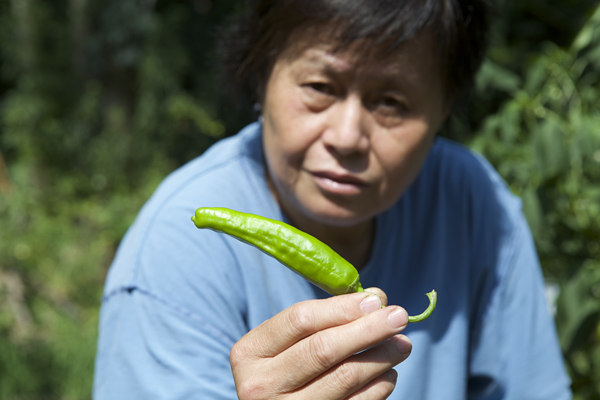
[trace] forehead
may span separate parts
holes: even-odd
[[[346,73],[350,72],[368,74],[391,76],[397,75],[407,78],[415,78],[419,75],[432,75],[429,79],[441,78],[441,66],[433,34],[427,31],[423,31],[413,38],[404,42],[394,49],[384,45],[374,46],[372,42],[367,39],[344,45],[333,36],[328,36],[321,31],[308,30],[303,32],[293,34],[277,60],[288,63],[293,62],[298,65],[303,66],[321,67],[335,72]],[[324,37],[330,40],[317,40]]]

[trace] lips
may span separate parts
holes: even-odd
[[[338,174],[333,172],[321,171],[317,171],[312,174],[317,177],[327,179],[338,182],[344,184],[351,184],[363,186],[367,184],[361,179],[357,177],[347,174]]]
[[[314,171],[312,174],[318,187],[322,190],[331,194],[346,195],[355,195],[360,193],[367,185],[366,181],[355,176],[347,174],[341,174],[330,171]]]

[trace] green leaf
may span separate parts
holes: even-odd
[[[563,350],[568,353],[572,352],[586,345],[595,332],[600,321],[600,264],[589,259],[563,287],[557,301],[557,326]]]
[[[533,148],[537,162],[538,167],[543,181],[554,178],[565,170],[568,164],[568,155],[566,152],[563,123],[555,117],[549,116],[538,125],[533,133]]]

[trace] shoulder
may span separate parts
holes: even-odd
[[[160,275],[163,282],[176,272],[183,276],[190,274],[189,270],[200,271],[202,267],[196,267],[200,258],[211,253],[205,250],[226,247],[220,237],[197,230],[190,219],[196,208],[206,206],[219,206],[240,209],[252,209],[260,206],[260,193],[266,191],[260,162],[260,128],[254,123],[232,137],[221,140],[200,156],[170,174],[159,186],[142,208],[120,244],[108,276],[105,293],[121,290],[125,287],[137,287],[157,282],[156,276]],[[224,263],[228,253],[223,251],[218,258]],[[251,192],[255,196],[243,195],[239,193]],[[222,277],[216,277],[216,282],[222,282]]]
[[[427,160],[420,177],[421,183],[432,191],[429,195],[442,197],[447,207],[468,212],[472,217],[476,213],[482,213],[490,216],[508,213],[514,217],[521,213],[521,200],[511,190],[505,181],[484,156],[457,142],[444,138],[438,138]]]
[[[503,260],[510,260],[510,254],[518,251],[521,246],[530,245],[530,234],[528,224],[522,209],[521,199],[514,193],[493,166],[481,155],[463,145],[444,138],[439,138],[432,149],[418,178],[407,197],[411,212],[418,217],[419,226],[427,232],[427,238],[438,238],[438,244],[454,249],[464,248],[466,259],[461,263],[470,264],[474,269],[486,268],[495,265],[502,270],[510,269],[510,261],[506,266]]]
[[[240,203],[253,201],[250,196],[240,196],[239,192],[258,191],[258,187],[264,188],[264,166],[262,160],[262,147],[261,130],[259,124],[251,124],[235,135],[218,142],[208,149],[204,153],[173,172],[161,183],[140,212],[138,219],[149,221],[160,220],[162,215],[174,212],[183,212],[190,215],[196,208],[204,206],[241,207]]]
[[[425,168],[429,169],[429,174],[437,174],[439,179],[447,179],[449,184],[455,185],[458,184],[460,189],[466,189],[470,186],[477,185],[484,185],[497,191],[502,191],[507,190],[506,184],[491,164],[480,154],[475,152],[464,145],[445,138],[438,138],[436,141],[428,158]]]
[[[147,204],[152,204],[180,196],[192,196],[197,199],[210,194],[215,190],[219,191],[218,199],[222,199],[223,191],[236,187],[239,182],[245,182],[250,175],[258,170],[262,170],[262,157],[261,130],[259,124],[251,124],[235,135],[221,140],[208,149],[204,153],[173,172],[161,183]]]

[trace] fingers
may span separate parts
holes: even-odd
[[[244,342],[249,348],[245,350],[246,355],[253,352],[257,358],[274,357],[294,344],[318,331],[346,324],[359,318],[369,312],[381,308],[379,297],[367,292],[362,292],[328,298],[320,300],[310,300],[295,304],[265,322],[248,333],[244,338]]]
[[[251,331],[235,344],[229,356],[239,399],[296,398],[342,399],[351,397],[355,399],[373,399],[386,398],[395,385],[395,373],[390,370],[407,357],[411,349],[410,340],[397,333],[404,329],[409,318],[405,310],[397,306],[381,307],[388,302],[384,292],[378,289],[369,289],[365,292],[338,296],[322,300],[311,300],[299,303],[283,311]]]
[[[388,301],[387,296],[385,292],[379,288],[375,287],[371,287],[366,289],[365,288],[365,292],[376,295],[380,300],[383,306],[387,306],[388,305]]]
[[[398,375],[395,370],[391,369],[372,381],[350,396],[347,400],[372,400],[387,399],[393,391],[395,387]]]
[[[289,387],[300,387],[352,356],[379,343],[404,329],[407,323],[407,314],[402,308],[395,306],[376,310],[361,318],[344,325],[332,327],[316,333],[299,342],[272,359],[272,367],[285,376],[285,385]],[[385,349],[388,360],[379,359],[384,370],[373,369],[375,375],[369,378],[372,379],[403,360],[410,351],[410,346],[405,342],[401,342],[398,348],[389,348],[393,341],[378,347],[379,353],[374,350],[352,359],[364,362],[366,356],[381,355],[381,350]],[[363,363],[362,367],[369,366]],[[302,369],[296,366],[303,365]]]
[[[381,391],[380,395],[389,395],[395,384],[395,373],[391,372],[393,367],[407,358],[410,353],[412,346],[408,338],[402,335],[397,335],[366,351],[353,356],[343,363],[330,370],[316,381],[309,384],[303,393],[310,394],[306,398],[337,399],[354,395],[358,398],[379,398],[374,394]],[[314,388],[314,398],[310,395]],[[389,380],[394,375],[394,381]]]

